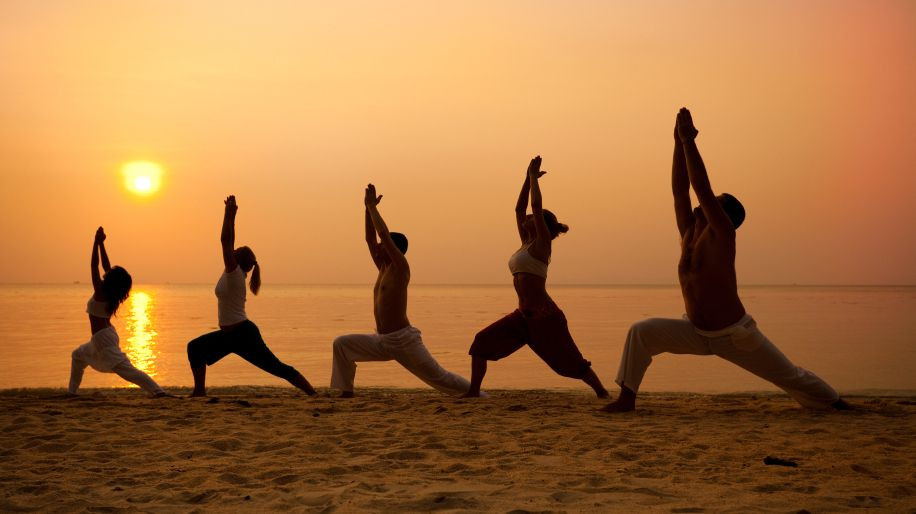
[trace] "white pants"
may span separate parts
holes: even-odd
[[[330,386],[347,392],[353,391],[356,368],[356,362],[373,361],[396,361],[424,382],[436,389],[447,394],[459,395],[467,392],[471,384],[466,379],[441,367],[428,351],[422,341],[420,331],[412,326],[387,334],[357,334],[338,336],[333,343],[333,366]]]
[[[839,399],[838,393],[825,382],[813,373],[795,365],[771,342],[759,331],[751,315],[745,315],[739,322],[722,330],[706,331],[698,329],[688,320],[652,318],[635,323],[629,330],[616,381],[636,393],[653,356],[664,353],[703,355],[717,355],[774,384],[784,390],[803,406],[813,408],[826,408]]]
[[[71,373],[69,388],[70,394],[75,394],[79,387],[86,367],[90,366],[94,369],[101,372],[115,373],[127,381],[137,385],[151,394],[156,394],[164,392],[160,386],[147,374],[133,366],[126,355],[119,348],[119,338],[113,327],[108,327],[95,333],[89,342],[79,346],[72,352]]]

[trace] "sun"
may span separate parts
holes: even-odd
[[[145,196],[149,196],[157,192],[161,188],[163,170],[160,165],[154,162],[146,161],[134,161],[126,163],[122,166],[121,171],[126,189],[136,195]]]

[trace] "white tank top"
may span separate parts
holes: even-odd
[[[106,319],[111,317],[111,313],[108,312],[108,307],[107,302],[98,301],[92,295],[87,303],[87,307],[86,312],[92,316]]]
[[[245,311],[246,294],[245,285],[246,275],[239,265],[231,272],[222,274],[215,288],[215,293],[218,300],[218,320],[220,326],[227,326],[236,324],[247,319]]]
[[[543,278],[547,278],[547,272],[548,264],[541,261],[530,254],[527,247],[523,247],[512,255],[509,260],[509,267],[512,274],[523,273],[529,273]]]

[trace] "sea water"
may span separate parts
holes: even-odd
[[[889,390],[916,390],[916,287],[775,287],[755,286],[741,288],[742,299],[763,332],[794,362],[815,372],[840,391]],[[0,388],[37,387],[67,387],[71,353],[91,336],[85,308],[92,286],[76,285],[0,285]],[[374,332],[371,284],[335,286],[279,285],[266,283],[258,296],[248,295],[247,314],[258,326],[269,348],[284,362],[294,366],[318,388],[329,385],[333,339],[340,334]],[[192,380],[186,355],[187,342],[217,328],[214,285],[137,285],[113,319],[122,349],[136,365],[164,386],[189,386]],[[676,286],[552,286],[548,291],[568,317],[570,330],[580,349],[608,388],[612,390],[628,327],[635,321],[650,317],[681,318],[684,304]],[[430,352],[446,368],[468,377],[471,364],[467,352],[476,332],[516,308],[516,296],[510,285],[489,286],[411,285],[408,318],[419,329]],[[655,358],[641,387],[648,391],[727,392],[777,390],[774,386],[714,356],[662,355]],[[587,388],[582,382],[558,376],[526,346],[508,358],[490,364],[484,388]],[[232,354],[208,369],[207,380],[209,385],[287,385]],[[394,362],[371,362],[358,364],[355,386],[425,387],[422,383]],[[84,376],[83,387],[128,386],[118,376],[89,370]]]

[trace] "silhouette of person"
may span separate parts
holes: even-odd
[[[375,185],[369,184],[365,191],[365,238],[373,261],[379,272],[374,288],[374,312],[377,334],[354,334],[338,336],[333,342],[333,361],[331,387],[342,391],[341,396],[347,398],[354,395],[354,382],[357,362],[396,360],[401,365],[424,382],[443,393],[458,395],[466,392],[470,384],[462,377],[446,370],[432,357],[421,339],[421,332],[411,325],[407,317],[407,290],[410,279],[410,269],[405,255],[408,247],[407,237],[402,234],[389,231],[377,208],[382,196],[376,196]]]
[[[218,318],[220,329],[203,335],[187,343],[187,353],[194,381],[193,397],[206,396],[206,367],[214,364],[230,353],[236,354],[264,371],[286,380],[309,395],[314,395],[315,391],[308,381],[294,368],[280,361],[265,344],[257,327],[247,316],[245,310],[246,295],[245,284],[247,274],[251,271],[250,288],[252,293],[257,295],[261,285],[259,265],[252,250],[246,246],[235,248],[235,219],[238,207],[234,195],[226,198],[220,241],[222,249],[224,270],[215,288],[218,304]]]
[[[675,142],[672,173],[672,183],[676,220],[681,239],[681,255],[678,267],[679,280],[686,309],[685,319],[650,318],[633,324],[629,330],[616,381],[621,388],[620,397],[603,409],[611,413],[634,410],[638,389],[653,356],[663,353],[706,355],[717,355],[780,387],[803,406],[814,408],[834,407],[842,410],[849,407],[828,384],[811,372],[795,365],[759,330],[754,319],[746,312],[738,295],[735,266],[736,230],[745,220],[745,209],[736,198],[728,194],[714,195],[695,141],[698,132],[687,109],[682,107],[677,116],[674,134]],[[699,207],[691,210],[690,187],[699,199]]]
[[[119,347],[119,337],[109,319],[128,296],[132,285],[132,278],[126,270],[119,266],[111,267],[104,243],[106,237],[103,228],[99,227],[95,235],[91,259],[91,275],[94,292],[87,303],[87,311],[92,335],[90,341],[72,351],[71,374],[68,391],[72,396],[77,393],[86,367],[90,366],[97,371],[116,374],[127,381],[137,385],[155,397],[168,396],[158,384],[148,375],[135,367]],[[100,254],[104,277],[99,273]]]
[[[546,291],[547,268],[550,260],[552,240],[560,234],[568,231],[568,226],[559,222],[552,212],[543,208],[539,180],[546,172],[541,170],[541,156],[536,156],[530,163],[516,206],[516,221],[522,246],[510,257],[509,266],[519,301],[519,308],[477,333],[468,353],[472,356],[472,370],[471,387],[465,396],[474,397],[480,395],[480,387],[487,370],[487,361],[507,357],[526,344],[557,373],[563,376],[582,380],[591,387],[600,398],[608,397],[608,393],[591,367],[591,363],[583,358],[568,329],[566,317]],[[527,215],[529,192],[533,214]]]

